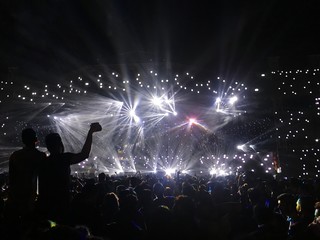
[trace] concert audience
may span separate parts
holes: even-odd
[[[276,180],[259,176],[243,177],[249,173],[223,177],[211,176],[194,176],[179,174],[179,179],[175,176],[162,176],[151,173],[131,175],[119,174],[110,176],[102,173],[92,179],[91,175],[82,178],[71,176],[74,181],[82,184],[70,184],[72,194],[67,210],[70,215],[68,222],[58,218],[52,219],[40,214],[19,236],[12,229],[6,229],[8,217],[1,212],[0,221],[1,239],[106,239],[110,240],[127,239],[215,239],[220,240],[283,239],[287,240],[306,239],[319,239],[319,195],[316,191],[317,182],[303,179]],[[7,193],[8,180],[2,181],[1,195],[5,210],[8,206]],[[7,179],[7,175],[3,174],[1,179]]]

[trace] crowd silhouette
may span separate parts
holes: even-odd
[[[109,175],[102,172],[96,177],[83,175],[79,176],[71,174],[70,165],[79,163],[89,157],[94,133],[102,130],[100,123],[92,123],[80,153],[65,153],[63,143],[59,134],[55,133],[47,134],[45,142],[50,155],[48,156],[36,148],[37,139],[36,132],[30,128],[22,130],[22,141],[25,146],[11,155],[9,162],[9,172],[1,173],[0,232],[1,239],[43,240],[52,239],[66,239],[70,240],[97,239],[113,240],[124,239],[144,240],[155,239],[215,239],[220,240],[283,239],[287,240],[306,239],[320,239],[320,182],[315,179],[284,179],[270,175],[260,176],[253,172],[245,172],[223,177],[207,175],[194,176],[177,172],[172,176],[155,173],[142,174],[138,171],[135,175],[117,174]]]

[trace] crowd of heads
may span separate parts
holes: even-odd
[[[1,227],[3,236],[9,238],[18,236],[22,239],[174,239],[230,239],[234,240],[255,239],[318,239],[320,231],[320,182],[308,180],[288,179],[262,179],[254,174],[244,173],[237,176],[224,176],[226,177],[180,175],[170,176],[153,173],[149,174],[121,175],[108,175],[102,172],[96,177],[70,175],[71,182],[70,189],[70,204],[63,218],[56,217],[48,219],[38,214],[37,209],[26,218],[13,222],[9,222],[6,213],[6,186],[7,176],[4,172],[2,176]]]
[[[177,172],[173,175],[168,175],[161,172],[156,173],[112,174],[101,172],[96,175],[73,175],[70,166],[86,159],[90,153],[93,133],[101,131],[101,127],[97,122],[90,126],[86,140],[80,153],[65,153],[60,135],[52,132],[45,138],[50,155],[48,156],[36,149],[37,136],[33,129],[22,130],[22,141],[26,147],[13,153],[10,157],[9,173],[1,173],[0,231],[2,239],[44,240],[49,239],[143,239],[222,239],[238,240],[261,239],[284,239],[288,240],[305,239],[320,239],[320,182],[315,179],[282,178],[280,174],[276,176],[259,174],[254,172],[240,172],[236,175],[223,176],[209,175],[193,175]]]

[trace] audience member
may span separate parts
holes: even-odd
[[[80,153],[76,153],[64,152],[64,146],[61,138],[58,133],[51,133],[47,135],[45,140],[47,148],[50,154],[41,165],[39,177],[39,212],[45,218],[64,223],[67,221],[70,199],[70,165],[79,163],[88,158],[91,150],[92,140],[92,136],[94,132],[102,131],[102,129],[99,123],[91,124],[84,144]]]
[[[285,240],[308,239],[312,240],[319,239],[320,226],[319,215],[320,205],[316,194],[311,181],[301,180],[286,181],[276,184],[273,179],[266,179],[250,174],[240,180],[236,177],[196,176],[181,174],[177,177],[147,173],[143,174],[119,174],[107,176],[103,173],[97,174],[93,179],[91,175],[76,174],[72,176],[73,184],[69,182],[71,164],[84,160],[89,155],[92,139],[92,133],[100,128],[91,126],[81,154],[64,153],[63,146],[60,136],[56,134],[48,135],[46,140],[50,156],[42,160],[44,164],[40,163],[39,180],[40,187],[39,198],[40,221],[28,225],[21,233],[20,225],[10,225],[20,229],[19,235],[14,231],[13,227],[7,231],[11,239],[51,239],[55,238],[64,239],[139,239],[143,240],[154,239],[201,239],[208,240],[212,239],[221,240],[281,239]],[[9,219],[5,219],[3,225],[0,220],[0,229],[4,229]],[[310,187],[306,191],[300,188],[306,184]],[[277,186],[274,193],[272,186]],[[71,200],[69,192],[73,193]]]
[[[23,148],[12,153],[9,160],[9,188],[8,199],[6,205],[6,217],[9,224],[8,228],[12,227],[16,229],[15,233],[20,234],[19,232],[20,228],[18,226],[22,224],[28,224],[31,220],[30,218],[34,211],[37,192],[37,178],[40,164],[45,160],[45,154],[37,149],[36,148],[36,144],[38,141],[36,133],[32,128],[27,128],[23,130],[21,135],[23,144],[26,145]]]

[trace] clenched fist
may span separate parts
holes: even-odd
[[[102,126],[97,122],[93,123],[91,123],[90,127],[90,131],[93,132],[97,132],[102,130]]]

